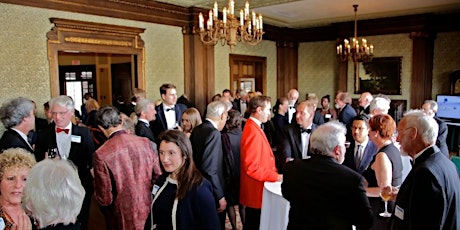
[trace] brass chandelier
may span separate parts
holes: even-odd
[[[357,36],[357,12],[358,4],[353,5],[355,14],[354,21],[354,36],[351,43],[351,45],[348,39],[344,39],[343,43],[337,46],[337,55],[339,60],[344,62],[349,60],[351,58],[355,62],[368,62],[372,60],[374,51],[374,47],[372,44],[368,44],[366,39],[363,38],[360,45]]]
[[[215,45],[220,42],[223,47],[226,44],[230,46],[231,50],[237,45],[237,42],[243,42],[252,45],[257,45],[262,41],[262,37],[264,33],[263,28],[263,19],[261,13],[257,16],[254,11],[250,12],[249,3],[250,2],[246,1],[244,9],[241,9],[239,13],[239,21],[234,12],[234,0],[229,0],[228,6],[223,8],[222,13],[222,20],[218,18],[219,15],[217,2],[214,3],[214,8],[209,11],[209,17],[206,22],[206,27],[205,25],[204,17],[202,13],[199,14],[199,33],[202,42],[207,45]]]

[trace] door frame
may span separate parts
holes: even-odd
[[[255,76],[256,78],[260,77],[261,79],[260,78],[262,85],[262,93],[266,95],[267,93],[267,87],[266,70],[266,66],[267,60],[266,62],[266,57],[255,56],[243,55],[234,54],[230,54],[229,58],[230,72],[230,89],[233,94],[236,90],[233,84],[234,80],[233,65],[238,62],[251,62],[255,64],[255,66],[259,66],[262,67],[261,76]],[[255,82],[257,82],[257,79],[255,79]]]
[[[140,36],[146,29],[97,23],[55,18],[50,18],[50,22],[55,25],[47,34],[48,42],[48,54],[50,73],[50,82],[51,98],[60,95],[59,80],[59,72],[58,51],[84,52],[118,54],[136,55],[137,74],[132,78],[137,77],[137,79],[133,79],[133,83],[132,88],[140,88],[145,89],[145,53],[144,42]]]

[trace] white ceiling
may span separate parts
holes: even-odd
[[[443,13],[460,11],[460,0],[360,0],[296,0],[249,0],[250,5],[252,10],[263,15],[265,23],[281,27],[300,28],[322,26],[337,22],[352,21],[354,17],[353,3],[359,5],[357,13],[359,19],[368,19],[389,17],[425,13]],[[211,9],[215,0],[159,0],[162,2],[188,7],[194,6]],[[235,11],[243,8],[245,0],[235,0]],[[228,4],[228,0],[218,0],[219,11]]]

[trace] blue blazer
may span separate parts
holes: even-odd
[[[345,159],[343,163],[342,164],[352,169],[360,174],[364,174],[362,173],[368,168],[370,163],[375,155],[376,155],[378,151],[377,147],[374,143],[369,140],[368,143],[365,148],[363,154],[363,158],[360,165],[356,167],[355,160],[354,152],[355,148],[355,141],[351,141],[350,146],[350,147],[346,149]]]

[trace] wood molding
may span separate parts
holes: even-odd
[[[410,101],[410,108],[415,109],[420,107],[426,99],[431,99],[432,91],[433,69],[434,43],[434,38],[427,34],[415,33],[411,33],[411,37],[413,41],[412,64],[411,86]]]
[[[277,45],[277,97],[285,97],[290,89],[294,88],[298,90],[298,44],[289,42],[278,42]],[[292,45],[285,45],[290,44]]]
[[[59,80],[59,75],[58,52],[63,51],[89,52],[100,53],[109,53],[137,55],[137,78],[134,82],[138,84],[131,87],[145,88],[145,78],[144,74],[145,68],[145,53],[144,42],[140,36],[144,29],[132,27],[110,25],[98,23],[86,22],[73,20],[53,18],[49,21],[55,25],[47,34],[48,42],[48,55],[50,66],[50,73],[51,95],[52,97],[60,95]]]

